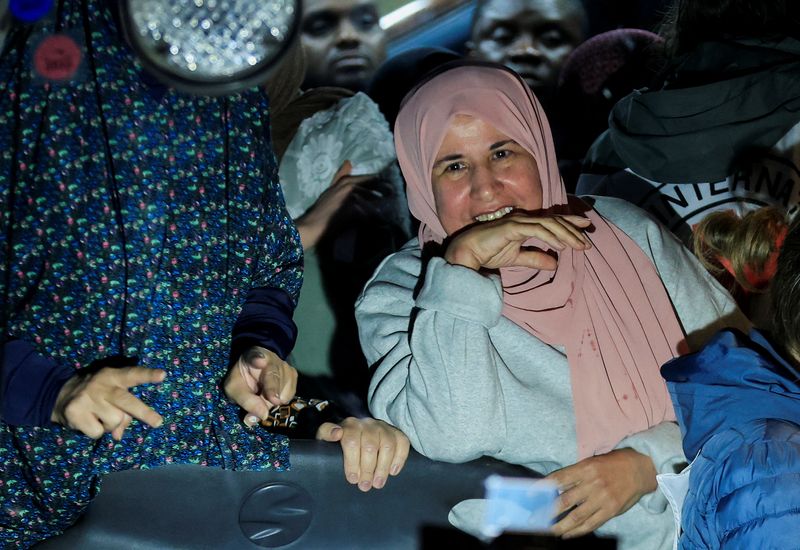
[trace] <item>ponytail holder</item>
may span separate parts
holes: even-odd
[[[766,288],[776,272],[779,255],[788,232],[788,226],[784,225],[776,235],[773,249],[760,272],[756,272],[751,265],[747,264],[743,267],[743,274],[746,281],[751,288],[758,290],[762,290]],[[716,259],[736,280],[737,277],[734,269],[729,259],[721,256]]]
[[[743,269],[743,273],[746,280],[752,287],[761,290],[767,287],[777,270],[777,265],[780,252],[788,232],[788,226],[783,226],[776,236],[773,251],[771,252],[760,273],[755,272],[750,265],[745,265]]]

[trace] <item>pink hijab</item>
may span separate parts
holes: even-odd
[[[560,253],[556,272],[519,268],[501,269],[504,298],[503,315],[546,343],[565,347],[569,364],[575,412],[579,459],[611,451],[623,438],[675,418],[672,404],[659,370],[661,365],[685,350],[684,335],[666,291],[649,257],[624,233],[574,196],[568,199],[572,210],[590,218],[595,229],[588,235],[594,247],[586,251],[566,249]],[[513,73],[497,66],[467,65],[452,68],[424,83],[404,104],[396,120],[395,137],[399,163],[408,185],[408,204],[413,215],[421,222],[420,242],[442,241],[446,236],[436,212],[431,179],[432,167],[450,120],[457,114],[471,115],[489,123],[528,150],[536,160],[543,189],[543,209],[569,204],[557,165],[551,132],[542,108],[523,81]]]

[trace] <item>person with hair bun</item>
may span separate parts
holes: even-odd
[[[789,223],[785,212],[775,207],[765,207],[747,213],[741,217],[731,210],[710,213],[695,227],[693,233],[693,247],[696,255],[709,272],[727,288],[739,303],[740,307],[756,325],[762,325],[768,311],[767,288],[776,271],[778,254],[786,235]]]
[[[680,534],[679,549],[732,548],[796,548],[800,524],[800,224],[787,225],[781,214],[773,209],[762,209],[739,220],[733,214],[719,213],[703,222],[697,231],[705,264],[718,270],[720,263],[743,292],[763,291],[768,285],[769,315],[762,315],[761,330],[753,329],[747,334],[729,328],[718,333],[701,351],[669,361],[662,368],[682,431],[684,452],[693,463],[678,476],[661,476],[659,482],[675,512]]]

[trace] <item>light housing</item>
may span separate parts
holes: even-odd
[[[235,93],[266,82],[271,72],[297,35],[301,16],[300,0],[122,0],[118,2],[121,22],[127,40],[145,68],[170,86],[194,94],[215,96]]]

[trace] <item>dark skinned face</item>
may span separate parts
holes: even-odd
[[[385,59],[385,35],[379,24],[378,14],[374,4],[368,0],[307,0],[304,5],[302,28],[302,42],[306,56],[307,68],[304,88],[323,86],[339,86],[358,91],[365,89],[378,65]]]
[[[540,99],[546,101],[551,97],[555,89],[561,67],[567,57],[585,38],[584,26],[585,14],[580,6],[568,0],[488,0],[475,24],[472,34],[472,55],[478,59],[500,63],[519,73],[529,86]]]

